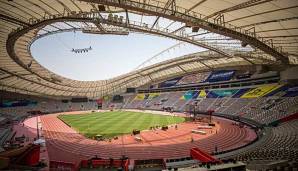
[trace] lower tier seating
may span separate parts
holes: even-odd
[[[273,127],[267,128],[267,131],[265,131],[264,139],[253,148],[250,148],[249,150],[241,152],[241,153],[234,156],[235,159],[244,161],[259,160],[293,160],[298,161],[298,120],[294,120],[282,124],[276,127]]]

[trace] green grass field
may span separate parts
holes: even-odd
[[[184,122],[186,120],[181,117],[177,117],[161,115],[146,113],[137,112],[119,111],[115,111],[111,112],[105,112],[85,114],[71,115],[59,115],[58,118],[62,120],[66,123],[72,127],[77,131],[83,134],[87,137],[92,137],[98,134],[102,135],[107,138],[113,137],[119,135],[126,134],[130,134],[133,129],[144,130],[148,129],[153,126],[163,126],[178,123]]]

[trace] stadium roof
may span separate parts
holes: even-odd
[[[126,87],[138,87],[159,80],[195,71],[206,70],[219,67],[241,65],[268,64],[278,64],[282,65],[297,64],[298,50],[298,12],[298,1],[288,0],[159,0],[41,0],[0,0],[0,44],[0,83],[1,89],[11,91],[29,94],[35,94],[47,96],[67,97],[72,96],[84,96],[95,98],[124,91]],[[206,49],[206,51],[180,57],[149,66],[145,65],[130,73],[106,80],[94,81],[76,81],[55,74],[39,64],[31,55],[30,46],[36,39],[54,33],[78,30],[100,34],[125,34],[129,32],[138,32],[167,37],[202,47]],[[152,20],[146,20],[149,16]]]

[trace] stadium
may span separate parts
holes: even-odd
[[[219,171],[223,170],[248,171],[298,171],[298,165],[298,25],[298,1],[294,0],[0,0],[0,164],[0,170],[103,171],[158,171],[165,170],[198,171]]]

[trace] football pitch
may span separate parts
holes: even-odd
[[[185,120],[184,118],[171,116],[162,115],[146,113],[139,112],[121,111],[112,111],[110,112],[103,112],[86,114],[66,115],[60,115],[57,117],[66,123],[80,133],[84,135],[89,138],[99,134],[106,138],[110,138],[116,136],[126,134],[130,134],[134,129],[141,130],[146,130],[154,126],[164,126],[184,122]]]

